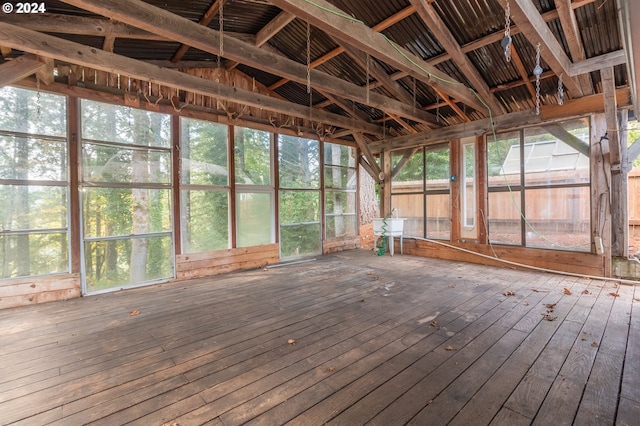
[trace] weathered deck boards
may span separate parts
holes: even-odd
[[[317,425],[400,424],[503,425],[553,424],[634,425],[640,417],[640,287],[618,286],[608,282],[408,256],[378,257],[366,250],[353,250],[283,267],[246,271],[65,301],[0,311],[0,424],[51,425],[203,425]]]

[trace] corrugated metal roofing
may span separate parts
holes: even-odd
[[[461,47],[492,34],[499,36],[504,29],[504,11],[498,0],[430,0],[429,2]],[[468,59],[507,111],[516,111],[533,107],[535,103],[513,62],[506,62],[499,40],[466,53]],[[575,9],[576,20],[587,59],[621,49],[622,44],[619,32],[616,0],[597,0]],[[336,39],[319,29],[312,26],[308,46],[306,22],[296,18],[268,41],[268,47],[301,64],[307,64],[307,46],[312,62],[339,47]],[[439,41],[416,12],[381,30],[384,35],[421,59],[429,61],[446,53]],[[225,32],[255,35],[282,11],[265,0],[225,0],[223,7],[223,28]],[[328,0],[337,8],[372,27],[400,12],[412,7],[409,0],[365,1],[359,0]],[[448,106],[428,108],[443,101],[435,91],[424,83],[402,75],[397,82],[418,104],[437,116],[442,123],[447,125],[462,122],[463,118]],[[117,38],[114,49],[115,53],[142,60],[170,60],[180,45],[176,42],[148,41]],[[317,66],[318,70],[363,87],[367,84],[367,71],[345,52]],[[212,4],[214,0],[147,0],[147,3],[195,22],[199,21]],[[513,36],[513,44],[529,77],[533,74],[537,49],[521,33]],[[309,105],[309,100],[306,85],[290,81],[276,89],[276,94],[301,105]],[[261,69],[240,65],[236,68],[267,87],[282,79]],[[91,13],[68,5],[58,0],[48,0],[47,7],[48,13],[98,17]],[[436,67],[452,79],[469,85],[467,78],[453,60],[438,61]],[[383,121],[388,114],[375,108],[348,101],[353,111],[366,116],[369,122]],[[543,103],[557,103],[557,76],[541,80]],[[570,54],[560,20],[556,18],[548,21],[549,29],[570,58]],[[98,48],[103,46],[103,37],[67,34],[55,34],[61,37]],[[190,48],[183,56],[184,61],[217,61],[216,55]],[[554,0],[531,0],[541,14],[555,11]],[[625,66],[615,66],[616,84],[621,85],[629,84]],[[477,111],[460,103],[460,107],[473,119],[487,117],[486,111]],[[372,58],[390,77],[399,72],[392,66]],[[599,73],[591,72],[595,92],[601,91]],[[314,88],[311,101],[316,104],[327,99]],[[381,86],[373,91],[394,98],[393,91]],[[397,123],[389,119],[388,126],[399,133],[406,131]],[[348,115],[341,107],[331,105],[325,108],[331,112]],[[209,24],[210,28],[219,29],[221,20],[217,14]],[[418,130],[424,126],[407,119]],[[543,69],[548,72],[550,67],[541,60]]]

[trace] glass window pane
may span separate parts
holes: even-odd
[[[171,119],[169,115],[127,107],[102,103],[82,99],[82,139],[123,143],[144,146],[170,148],[171,144]]]
[[[512,192],[492,192],[488,194],[488,215],[489,239],[491,243],[517,245],[522,245],[521,229],[520,200],[520,191],[514,191]]]
[[[576,251],[590,251],[590,219],[589,202],[590,196],[588,187],[574,187],[570,188],[554,188],[529,190],[525,191],[525,201],[526,209],[525,214],[527,218],[526,231],[526,246]]]
[[[83,211],[84,233],[85,237],[100,237],[124,235],[135,235],[171,231],[172,227],[171,218],[171,191],[167,189],[129,188],[84,188],[83,195]]]
[[[423,164],[423,151],[419,150],[412,154],[412,150],[396,152],[392,153],[392,169],[401,168],[392,179],[392,192],[396,193],[405,192],[423,192],[423,186],[424,175]]]
[[[0,88],[0,130],[13,132],[65,137],[67,133],[66,112],[66,97],[47,93],[5,86]]]
[[[200,252],[230,248],[229,191],[201,190],[182,190],[182,206],[181,210],[182,218],[182,238],[183,244],[182,251],[185,253]]]
[[[279,204],[280,224],[286,224],[316,222],[320,221],[320,191],[279,191]]]
[[[0,235],[0,246],[1,272],[0,279],[67,272],[68,270],[68,234],[64,232],[38,233],[19,235]]]
[[[167,151],[132,149],[88,143],[84,143],[83,148],[83,178],[85,182],[163,183],[167,184],[171,182],[171,154]]]
[[[450,194],[435,194],[426,196],[426,206],[427,210],[426,221],[426,230],[427,238],[449,240],[451,233],[451,211]]]
[[[354,192],[341,192],[327,191],[325,194],[325,214],[329,215],[331,214],[340,215],[346,213],[356,213],[356,208],[357,194]]]
[[[216,123],[198,120],[181,118],[181,165],[182,169],[181,174],[182,183],[187,184],[227,186],[229,182],[228,175],[228,126]]]
[[[258,185],[271,185],[271,150],[273,134],[269,132],[240,127],[235,127],[234,132],[235,175],[235,181],[237,184]]]
[[[525,164],[525,183],[530,186],[537,185],[560,185],[589,182],[589,119],[579,119],[541,127],[526,128],[524,132],[525,146],[531,147],[531,153]]]
[[[356,168],[357,164],[357,159],[356,155],[357,151],[355,147],[325,142],[324,145],[324,164],[329,165],[333,165],[347,167]]]
[[[489,136],[487,140],[487,155],[488,187],[499,187],[509,185],[520,185],[520,132],[511,132],[509,133],[498,134],[495,140]]]
[[[396,209],[398,217],[406,219],[403,226],[403,236],[414,236],[424,238],[424,211],[423,206],[424,200],[424,196],[421,192],[420,194],[394,194],[391,198],[392,208]]]
[[[279,184],[281,188],[299,188],[312,189],[319,188],[319,142],[315,140],[283,135],[279,135]]]
[[[426,167],[426,177],[427,181],[439,182],[442,185],[446,184],[446,188],[449,188],[450,168],[450,154],[449,145],[443,146],[426,147],[426,159],[425,163]],[[427,185],[427,191],[431,190],[428,183]]]
[[[24,230],[38,230],[67,228],[68,187],[54,186],[0,185],[0,222],[1,230],[9,230],[13,231]]]
[[[326,216],[325,223],[326,228],[325,233],[327,239],[342,237],[353,236],[357,235],[357,227],[356,214],[351,215],[346,215]]]
[[[322,245],[320,233],[320,223],[315,224],[308,224],[286,225],[280,227],[280,239],[281,257],[286,258],[322,254]]]
[[[357,181],[356,169],[333,166],[325,166],[324,170],[325,176],[325,188],[340,189],[356,189]]]
[[[476,210],[475,201],[476,201],[475,186],[475,145],[470,143],[463,146],[463,182],[462,186],[463,214],[463,226],[468,227],[475,227]]]
[[[274,243],[273,220],[272,212],[273,212],[272,193],[236,193],[237,247],[243,247]]]
[[[27,138],[10,135],[0,135],[0,179],[54,181],[67,182],[67,158],[66,141],[55,141],[37,138]]]
[[[84,252],[86,281],[87,292],[116,288],[173,277],[173,248],[170,236],[155,236],[143,238],[126,238],[114,240],[85,242]]]

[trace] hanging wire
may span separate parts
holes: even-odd
[[[36,87],[37,91],[36,100],[36,113],[39,118],[41,111],[41,99],[40,84],[41,84],[39,76],[36,73]]]
[[[367,52],[366,59],[366,97],[367,105],[369,102],[369,94],[370,90],[369,86],[370,80],[370,56]]]
[[[219,57],[224,55],[224,40],[223,42],[224,36],[224,1],[220,1],[219,14],[219,22],[220,48]]]
[[[307,93],[311,93],[311,66],[310,68],[311,56],[310,37],[311,29],[310,24],[311,23],[307,22],[306,33],[306,49],[307,81]]]
[[[510,5],[508,0],[505,7],[505,24],[504,37],[501,42],[501,46],[503,47],[506,61],[509,62],[511,61],[511,49],[512,39],[511,34],[510,9]]]
[[[536,77],[536,94],[535,105],[536,115],[540,115],[540,78],[543,72],[543,70],[540,64],[540,43],[537,43],[536,52],[536,65],[533,71],[534,76]]]
[[[416,109],[416,100],[417,102],[416,95],[416,79],[417,78],[413,77],[413,113],[415,113]]]
[[[563,78],[563,74],[562,72],[559,76],[558,81],[558,103],[559,105],[563,105],[564,101],[564,97]]]

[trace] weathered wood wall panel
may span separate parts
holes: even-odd
[[[63,274],[65,275],[43,276],[39,276],[24,278],[20,278],[0,281],[0,309],[22,306],[53,301],[57,301],[80,297],[81,293],[81,282],[79,274]]]
[[[215,275],[236,270],[258,268],[279,262],[279,248],[278,244],[265,245],[243,248],[239,248],[198,253],[177,255],[176,260],[176,279],[185,279]]]
[[[346,250],[356,249],[360,248],[360,236],[354,236],[352,237],[344,237],[327,240],[323,241],[323,254],[326,254],[338,252]]]
[[[605,276],[603,257],[595,254],[535,249],[511,246],[501,246],[475,245],[445,242],[451,246],[465,249],[485,255],[493,257],[495,252],[500,259],[552,270],[595,276]],[[404,243],[404,254],[415,255],[450,260],[454,260],[487,265],[528,270],[530,268],[521,268],[495,260],[425,241],[405,238]],[[395,241],[395,251],[399,253],[399,242]]]

